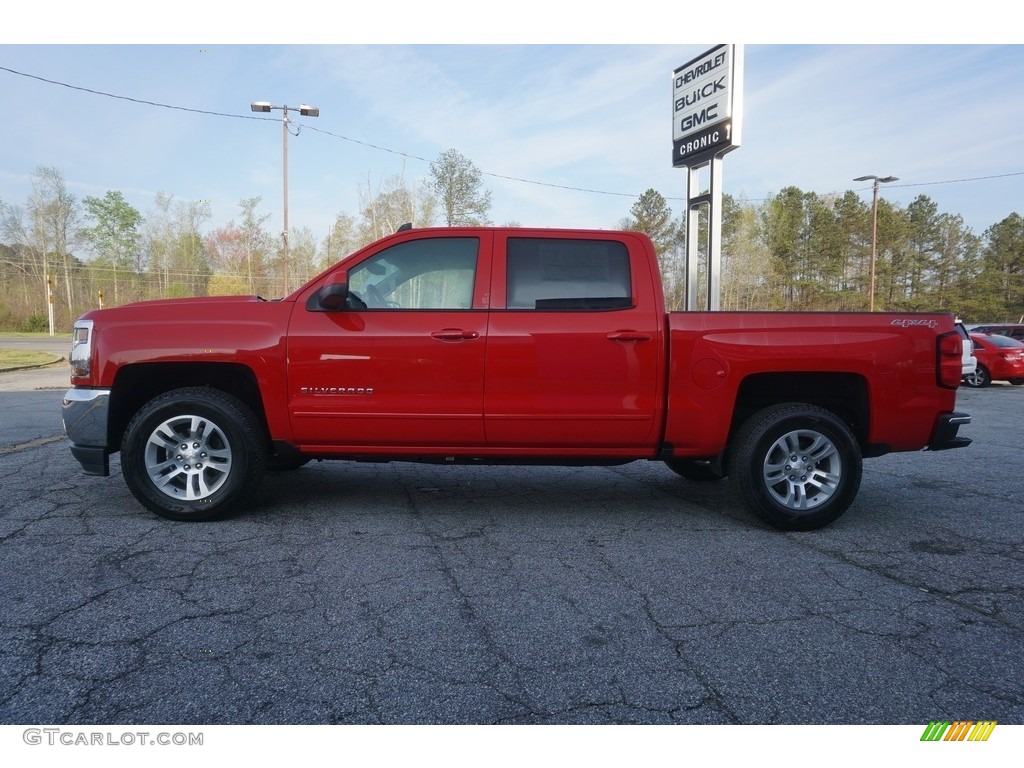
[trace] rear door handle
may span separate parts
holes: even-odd
[[[647,333],[625,330],[608,333],[607,336],[609,340],[620,342],[640,342],[652,340],[653,336]]]
[[[445,329],[431,333],[432,337],[441,341],[454,342],[469,340],[474,340],[479,338],[479,333],[474,331],[467,331],[460,329]]]

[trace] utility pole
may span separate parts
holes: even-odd
[[[899,180],[898,177],[892,176],[880,177],[876,175],[867,175],[853,179],[856,181],[862,181],[873,180],[872,228],[872,239],[870,263],[869,294],[869,311],[875,311],[875,283],[877,252],[877,214],[879,190],[880,183],[887,183]]]
[[[289,109],[288,105],[276,106],[264,101],[251,103],[251,111],[256,112],[268,113],[272,110],[283,110],[282,127],[283,187],[283,231],[282,235],[283,247],[283,261],[284,295],[288,294],[289,235],[288,204],[288,128],[289,120],[288,115]],[[303,104],[297,109],[301,115],[307,117],[319,117],[319,108]]]

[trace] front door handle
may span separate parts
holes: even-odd
[[[436,339],[447,342],[454,342],[479,339],[479,333],[474,331],[467,331],[460,329],[443,329],[443,330],[432,332],[431,336]]]
[[[606,334],[609,340],[620,342],[642,342],[652,340],[653,336],[648,333],[639,332],[627,330],[623,330]]]

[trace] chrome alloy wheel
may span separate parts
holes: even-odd
[[[157,490],[171,498],[178,500],[194,501],[206,498],[222,487],[229,477],[232,465],[232,449],[222,429],[207,417],[185,414],[168,419],[155,428],[148,438],[145,450],[145,465],[147,474]]]
[[[987,370],[981,365],[977,365],[975,371],[963,377],[964,383],[973,388],[982,388],[990,384],[991,380]]]
[[[843,469],[841,457],[835,445],[821,433],[810,429],[800,429],[783,434],[768,450],[763,464],[762,475],[765,487],[777,503],[790,510],[799,512],[812,510],[827,501],[836,490],[841,480]]]

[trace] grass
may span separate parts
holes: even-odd
[[[0,349],[0,371],[8,370],[28,366],[41,366],[56,362],[63,358],[52,353],[23,350]]]

